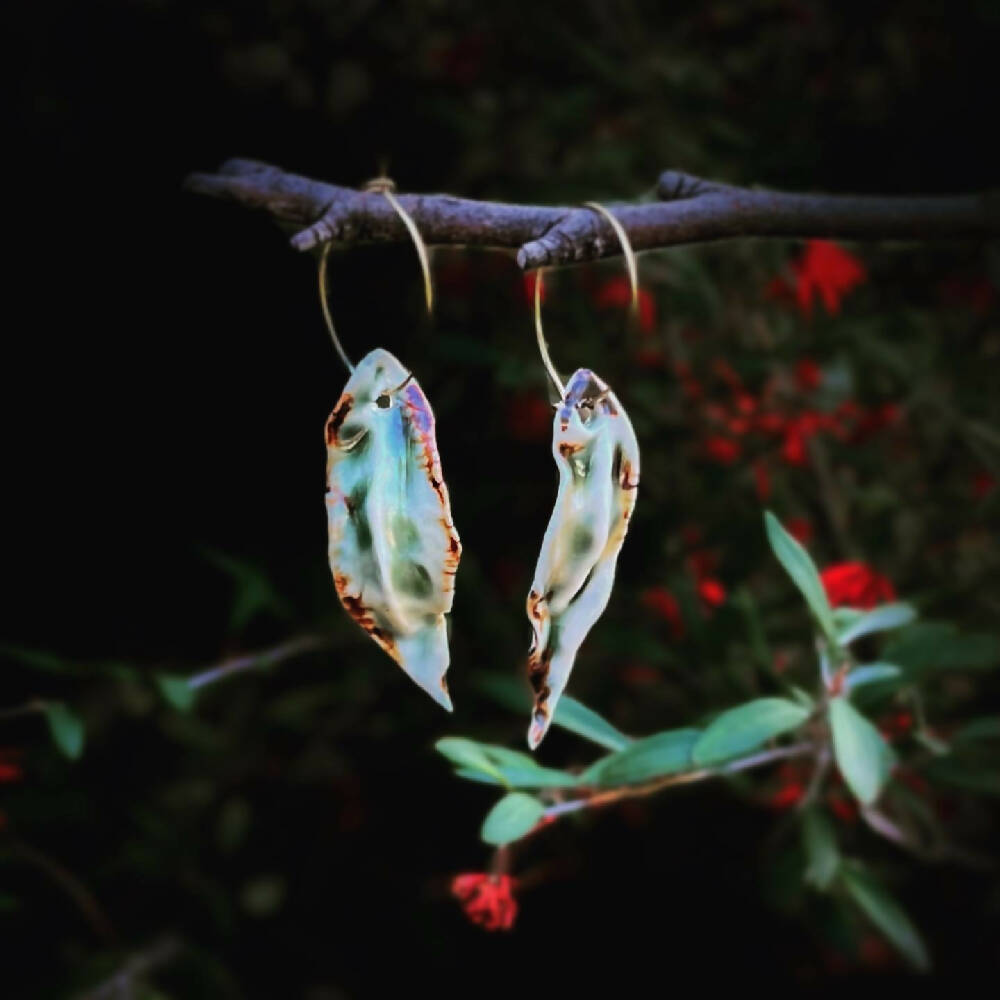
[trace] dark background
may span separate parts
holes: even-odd
[[[805,2],[564,4],[183,3],[147,2],[31,5],[15,15],[16,78],[7,103],[8,284],[5,359],[4,639],[75,661],[183,671],[312,627],[334,631],[339,649],[210,691],[195,720],[179,718],[99,673],[66,679],[5,667],[4,705],[52,692],[81,701],[98,734],[70,775],[57,759],[28,751],[26,780],[6,805],[24,839],[43,847],[95,888],[119,935],[116,946],[96,941],[69,901],[34,872],[4,867],[20,909],[4,917],[4,994],[57,996],[97,981],[120,956],[164,932],[179,935],[191,950],[161,981],[168,996],[326,997],[379,995],[400,972],[416,986],[466,993],[532,989],[537,962],[571,988],[603,968],[632,983],[759,977],[780,986],[833,974],[814,926],[760,900],[777,822],[715,788],[692,789],[547,834],[538,879],[511,935],[488,935],[467,924],[446,893],[451,874],[483,869],[488,853],[475,834],[492,794],[452,779],[430,746],[439,735],[471,732],[518,745],[523,723],[481,696],[470,680],[478,669],[520,670],[528,635],[522,604],[555,482],[546,444],[509,433],[512,392],[544,392],[518,270],[509,255],[437,251],[439,307],[433,323],[423,318],[412,247],[360,248],[332,257],[330,301],[351,355],[382,345],[413,364],[439,418],[438,439],[465,550],[456,603],[451,685],[459,713],[448,721],[336,609],[325,560],[322,424],[344,381],[319,317],[314,266],[261,216],[182,193],[184,174],[246,155],[347,185],[360,184],[385,164],[402,189],[530,201],[632,198],[649,191],[665,167],[780,188],[897,193],[974,190],[995,184],[997,4]],[[977,874],[927,867],[906,896],[935,950],[938,976],[995,972],[996,913]],[[568,313],[550,320],[550,340],[568,369],[593,344],[620,396],[631,379],[615,316],[585,335],[567,335]],[[234,582],[211,561],[222,551],[264,572],[281,600],[245,626],[230,628]],[[587,702],[640,732],[677,721],[607,677],[581,690]],[[944,266],[963,267],[975,250],[944,247],[905,265],[913,290]],[[657,582],[653,534],[625,549],[621,573],[638,584]],[[255,917],[246,886],[278,881],[279,906]],[[38,724],[8,722],[2,742],[28,746]],[[551,759],[571,762],[580,745],[554,732]],[[569,300],[591,279],[574,273],[553,283]],[[895,964],[873,971],[848,964],[837,975],[901,976]],[[725,280],[726,248],[713,248],[709,273]],[[644,627],[626,608],[612,614],[626,633]],[[748,566],[765,557],[757,538],[736,561]]]

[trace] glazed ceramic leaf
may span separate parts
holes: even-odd
[[[559,471],[559,488],[554,510],[546,530],[526,608],[534,634],[529,659],[529,675],[536,698],[527,742],[535,749],[546,733],[581,644],[609,601],[616,563],[634,505],[639,477],[639,458],[636,437],[624,409],[605,383],[590,371],[582,368],[573,375],[553,423],[553,452]]]
[[[352,618],[432,697],[450,712],[452,706],[445,680],[449,659],[445,614],[451,610],[455,575],[461,552],[437,451],[433,414],[420,387],[394,356],[379,348],[366,356],[356,367],[325,426],[328,454],[326,499],[329,534],[329,560],[338,597]]]

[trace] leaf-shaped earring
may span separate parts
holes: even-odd
[[[561,400],[554,417],[552,451],[560,474],[556,502],[544,536],[526,608],[534,636],[529,655],[529,678],[535,695],[528,737],[529,746],[536,749],[548,730],[559,699],[566,686],[578,650],[610,599],[618,556],[636,500],[639,477],[639,455],[637,439],[624,408],[605,382],[589,369],[578,369],[564,388],[548,354],[541,324],[542,270],[538,272],[535,284],[535,326],[543,362]],[[633,308],[639,295],[634,254],[622,226],[601,205],[587,204],[607,217],[615,229],[625,251],[633,293]]]
[[[335,332],[326,297],[327,242],[319,264],[320,293],[324,316],[335,346],[351,374],[326,424],[327,464],[326,502],[329,540],[329,561],[337,594],[348,613],[409,676],[447,711],[453,710],[445,678],[450,660],[445,616],[451,609],[461,546],[453,521],[437,448],[434,415],[418,383],[390,352],[375,348],[355,366],[350,363]],[[414,238],[423,268],[428,311],[433,304],[427,255],[415,226],[383,180],[368,187],[386,195]]]

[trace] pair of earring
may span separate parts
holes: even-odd
[[[390,352],[376,348],[354,367],[346,356],[334,329],[326,298],[327,243],[320,260],[319,279],[322,308],[336,348],[351,374],[326,424],[329,561],[337,594],[348,613],[444,709],[453,710],[445,677],[450,662],[445,615],[451,611],[461,545],[453,520],[437,447],[433,413],[417,381]],[[529,679],[535,695],[528,741],[533,750],[546,733],[582,642],[610,600],[617,559],[635,502],[639,471],[638,442],[624,409],[604,381],[588,369],[578,369],[564,387],[550,359],[541,326],[541,270],[535,284],[535,326],[541,357],[559,396],[553,423],[553,454],[560,472],[557,498],[542,544],[526,606],[533,636],[529,656]],[[433,303],[426,251],[414,224],[384,181],[372,188],[385,195],[412,235],[423,267],[428,310]],[[623,228],[602,205],[587,203],[610,221],[624,248],[635,301],[637,297],[635,257]]]

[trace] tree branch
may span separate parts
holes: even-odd
[[[902,239],[983,239],[1000,236],[1000,192],[931,197],[798,194],[735,187],[668,170],[658,178],[657,201],[609,206],[626,230],[636,251],[737,237],[838,238],[861,240]],[[579,207],[534,206],[470,200],[446,195],[410,195],[397,196],[429,245],[476,246],[517,250],[517,263],[524,269],[595,259],[621,253],[620,243],[607,220],[591,209]],[[406,228],[387,200],[376,192],[360,191],[306,178],[258,161],[234,159],[224,163],[216,174],[192,173],[185,181],[185,189],[267,212],[276,222],[299,229],[290,240],[296,250],[306,251],[324,243],[408,242]]]

